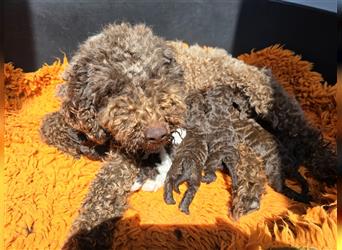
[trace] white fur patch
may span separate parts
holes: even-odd
[[[156,179],[148,179],[143,183],[139,182],[138,180],[134,182],[134,183],[131,188],[131,192],[136,191],[140,189],[144,191],[154,192],[156,191],[163,186],[165,182],[166,176],[172,164],[172,160],[169,155],[164,148],[160,151],[160,155],[161,163],[156,164],[156,168],[157,168],[159,174],[154,178]],[[174,141],[173,139],[173,144],[177,145],[181,143],[184,138],[187,132],[183,129],[177,129],[177,131],[172,134]]]
[[[131,188],[131,192],[138,191],[140,188],[141,190],[142,184],[142,183],[138,181],[135,181]]]
[[[259,208],[259,203],[257,201],[253,201],[250,206],[251,209],[254,209]]]
[[[173,139],[173,144],[178,145],[180,144],[185,137],[186,135],[186,130],[181,128],[180,128],[175,131],[177,132],[172,133]]]
[[[149,179],[143,184],[141,189],[144,191],[148,191],[153,192],[151,191],[156,191],[163,186],[166,178],[166,176],[171,166],[172,162],[172,161],[169,154],[167,153],[165,149],[162,149],[160,155],[161,159],[161,163],[157,164],[156,165],[159,174],[156,176],[154,180],[150,179]]]

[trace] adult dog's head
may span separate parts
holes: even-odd
[[[174,59],[173,52],[164,40],[154,35],[151,30],[144,25],[138,25],[132,26],[126,23],[118,25],[109,25],[100,33],[88,39],[80,48],[78,52],[74,57],[72,68],[79,71],[84,71],[81,77],[79,86],[68,86],[74,89],[74,96],[81,96],[97,110],[97,120],[100,126],[109,132],[117,143],[130,152],[144,151],[149,153],[157,152],[171,140],[171,133],[181,126],[185,112],[183,71]]]

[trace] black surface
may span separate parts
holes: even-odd
[[[292,50],[298,54],[303,56],[303,59],[310,61],[314,63],[314,70],[320,72],[327,81],[332,84],[336,83],[336,60],[337,46],[336,42],[337,32],[337,16],[335,13],[323,11],[291,4],[284,4],[274,1],[260,0],[254,1],[248,0],[244,0],[242,4],[234,41],[233,54],[235,56],[244,53],[249,52],[250,48],[260,49],[278,43],[285,46],[285,48]]]
[[[192,1],[178,0],[160,1],[144,0],[140,1],[86,0],[81,1],[63,0],[5,0],[5,16],[4,39],[5,61],[11,61],[26,71],[35,70],[45,62],[50,63],[57,57],[62,57],[62,51],[70,55],[76,49],[77,45],[89,36],[99,31],[104,24],[116,21],[143,22],[153,26],[155,33],[170,39],[176,39],[183,40],[191,44],[196,43],[204,45],[223,47],[235,56],[255,48],[260,49],[276,43],[284,44],[288,48],[302,55],[304,59],[314,62],[316,71],[321,72],[330,83],[336,83],[336,45],[335,40],[337,36],[336,25],[336,14],[288,5],[277,2],[265,0],[202,0]]]
[[[342,61],[342,0],[339,0],[338,3],[338,50],[337,57],[338,63],[341,67]]]

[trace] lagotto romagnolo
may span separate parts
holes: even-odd
[[[186,106],[185,100],[190,92],[201,91],[220,85],[227,85],[243,97],[241,105],[250,107],[250,112],[256,121],[267,125],[277,139],[297,162],[304,164],[318,180],[331,184],[336,181],[336,155],[326,144],[317,130],[311,127],[305,119],[299,104],[287,94],[266,69],[258,69],[230,56],[225,50],[214,48],[202,48],[197,45],[188,47],[181,42],[165,40],[153,34],[151,29],[142,24],[136,25],[124,23],[107,25],[100,33],[89,38],[77,50],[63,76],[65,84],[58,89],[58,96],[63,100],[59,111],[46,115],[42,122],[41,131],[43,140],[48,144],[76,157],[83,155],[93,159],[101,159],[105,161],[90,188],[79,215],[73,225],[70,239],[64,247],[78,249],[82,237],[89,239],[89,231],[112,218],[121,216],[126,207],[128,196],[134,183],[139,175],[146,170],[148,176],[153,175],[153,166],[160,161],[160,153],[164,150],[173,157],[177,157],[172,144],[174,132],[185,126]],[[190,188],[198,189],[198,184],[190,179],[185,169],[175,171],[177,165],[173,164],[166,178],[166,184],[172,188],[165,189],[167,198],[175,187],[174,183],[188,182]],[[281,185],[269,184],[281,193]],[[97,244],[105,245],[106,241],[97,240]],[[272,174],[266,170],[266,176]]]

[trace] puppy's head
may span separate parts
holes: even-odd
[[[202,91],[194,91],[190,92],[188,96],[186,97],[185,102],[187,109],[185,121],[185,125],[186,129],[193,131],[197,131],[204,130],[207,128],[207,119],[206,117],[208,112],[210,112],[211,106],[207,105],[207,102],[204,90]]]

